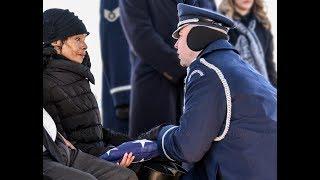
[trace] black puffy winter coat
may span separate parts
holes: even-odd
[[[88,55],[86,61],[82,64],[76,63],[64,58],[63,56],[58,55],[54,55],[49,58],[45,59],[46,63],[45,67],[43,70],[43,103],[44,107],[54,120],[60,133],[68,139],[78,148],[87,153],[97,156],[105,152],[105,147],[103,140],[103,134],[100,114],[95,96],[91,91],[89,82],[94,83],[94,77],[90,70],[90,63],[85,63],[86,62],[90,62]]]

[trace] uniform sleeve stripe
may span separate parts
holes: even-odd
[[[110,90],[110,94],[112,94],[124,91],[131,90],[131,85],[127,85],[125,86],[121,86],[113,88]]]
[[[212,64],[208,63],[203,57],[202,59],[201,57],[200,62],[209,68],[214,70],[217,74],[223,85],[225,93],[227,105],[227,112],[226,119],[225,128],[222,134],[214,139],[214,141],[219,141],[223,139],[227,133],[229,129],[231,116],[231,110],[232,106],[231,101],[230,89],[226,80],[224,76],[221,71],[217,67]]]
[[[178,127],[179,126],[174,126],[170,128],[163,134],[162,139],[162,144],[161,142],[162,146],[162,149],[165,155],[169,160],[174,161],[172,158],[170,158],[166,152],[164,145],[164,139],[167,133],[171,130]]]

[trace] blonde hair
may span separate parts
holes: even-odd
[[[250,11],[252,11],[257,18],[267,30],[270,30],[271,28],[271,24],[264,9],[264,4],[263,0],[254,0],[253,4]],[[230,18],[234,19],[238,19],[241,18],[237,16],[235,12],[235,0],[222,0],[221,4],[219,6],[219,11],[223,14]]]

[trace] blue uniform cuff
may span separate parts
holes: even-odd
[[[170,156],[166,150],[165,143],[166,145],[165,141],[165,137],[166,138],[174,131],[171,131],[175,129],[179,126],[169,125],[168,126],[164,126],[160,131],[158,135],[157,142],[158,148],[161,156],[164,157],[165,157],[170,160],[174,161],[175,160],[171,157]]]

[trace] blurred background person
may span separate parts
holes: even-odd
[[[177,124],[182,111],[183,91],[183,80],[186,73],[186,69],[180,66],[178,57],[174,47],[175,41],[171,36],[177,25],[178,19],[176,7],[178,3],[185,3],[217,10],[214,1],[210,0],[168,0],[164,1],[154,0],[119,0],[121,23],[130,48],[131,76],[131,83],[132,87],[130,105],[129,136],[135,137],[141,133],[146,131],[155,126],[164,123]]]
[[[271,24],[266,14],[263,0],[222,0],[219,6],[219,11],[223,14],[231,18],[235,21],[236,28],[229,31],[230,39],[230,43],[234,45],[239,52],[243,59],[247,61],[250,64],[274,86],[277,87],[277,75],[275,66],[273,58],[273,52],[274,48],[273,43],[273,36],[271,32]]]
[[[127,43],[120,24],[120,12],[118,2],[118,0],[100,0],[100,25],[99,23],[100,32],[101,54],[103,67],[102,74],[102,103],[103,127],[127,134],[128,132],[128,126],[130,94],[130,72],[129,51]]]

